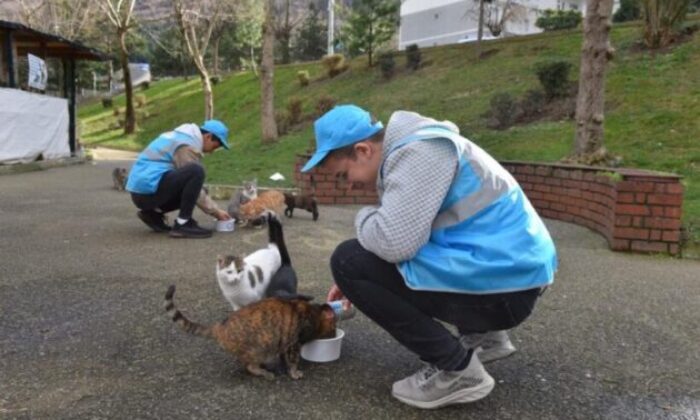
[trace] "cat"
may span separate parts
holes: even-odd
[[[218,283],[223,295],[235,311],[265,297],[297,297],[297,277],[291,265],[291,261],[284,240],[282,225],[275,214],[269,211],[263,216],[267,219],[268,227],[268,246],[258,250],[247,256],[219,256],[217,260],[216,273]]]
[[[257,179],[250,181],[244,181],[243,188],[236,191],[236,192],[229,202],[227,210],[230,216],[238,221],[240,218],[240,206],[257,197]]]
[[[113,170],[112,173],[113,187],[118,191],[125,191],[127,181],[128,173],[126,168],[122,168],[118,167]]]
[[[276,363],[280,358],[287,364],[289,376],[293,379],[299,379],[304,375],[298,368],[301,345],[315,339],[335,337],[335,316],[331,307],[327,304],[312,304],[306,299],[297,298],[293,299],[268,298],[231,313],[224,321],[208,326],[202,325],[189,320],[176,308],[173,299],[176,286],[170,285],[165,296],[165,308],[169,317],[183,329],[190,334],[213,338],[224,349],[232,353],[244,366],[249,373],[269,379],[274,379],[275,374],[263,368],[264,364]]]
[[[282,213],[284,206],[284,195],[280,192],[276,190],[269,190],[259,193],[257,198],[252,199],[241,205],[239,213],[242,220],[246,221],[250,221],[254,224],[264,221],[263,215],[266,210],[270,210],[278,214]]]
[[[300,208],[312,213],[313,221],[317,220],[319,215],[318,210],[318,206],[316,198],[310,195],[294,195],[290,193],[284,193],[286,207],[285,211],[285,215],[290,218],[293,217],[293,212],[295,208]]]

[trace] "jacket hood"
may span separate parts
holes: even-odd
[[[449,121],[438,121],[432,118],[425,117],[417,113],[408,111],[396,111],[391,116],[387,125],[384,138],[383,147],[385,152],[389,150],[394,143],[411,134],[420,129],[430,126],[437,126],[454,132],[459,134],[459,128],[453,123]]]
[[[201,131],[198,125],[190,123],[186,123],[179,126],[173,130],[176,133],[184,134],[194,140],[194,147],[198,152],[202,153],[203,144],[203,140]]]

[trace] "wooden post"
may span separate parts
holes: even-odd
[[[8,87],[13,88],[17,88],[16,72],[14,60],[14,47],[12,39],[13,35],[11,30],[7,30],[5,33],[5,47],[6,57],[8,76]]]
[[[72,157],[76,152],[76,115],[75,111],[76,107],[75,65],[75,58],[63,59],[64,79],[64,96],[68,99],[69,119],[69,145]]]

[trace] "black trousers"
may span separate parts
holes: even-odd
[[[161,213],[165,213],[179,209],[178,217],[185,219],[190,219],[204,183],[205,175],[204,167],[196,163],[191,163],[180,168],[167,172],[161,179],[156,192],[148,195],[131,193],[133,203],[140,209],[146,211],[157,211]]]
[[[436,319],[444,321],[457,327],[461,334],[478,333],[509,329],[518,325],[529,316],[540,293],[540,288],[517,292],[485,295],[420,291],[416,291],[407,287],[395,264],[387,262],[363,248],[355,238],[344,242],[338,246],[331,258],[331,268],[336,284],[347,298],[362,312],[379,325],[404,346],[416,354],[424,361],[435,365],[442,370],[454,370],[468,362],[469,352],[459,343],[458,339]]]

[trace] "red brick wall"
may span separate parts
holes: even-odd
[[[503,165],[518,181],[533,205],[542,216],[585,226],[603,235],[613,250],[678,254],[680,249],[681,208],[683,199],[683,190],[679,176],[639,170],[620,168],[616,169],[598,168],[584,166],[510,161],[503,161]],[[297,186],[305,193],[311,193],[313,177],[317,199],[323,204],[373,204],[377,202],[377,195],[373,187],[365,190],[346,191],[346,183],[317,168],[309,174],[300,174],[300,169],[308,159],[309,155],[299,155],[296,163],[295,178]]]

